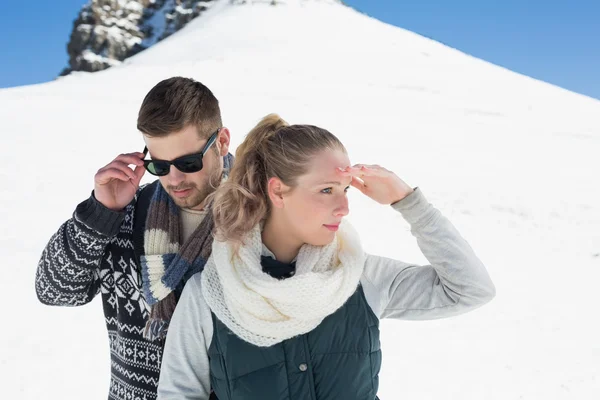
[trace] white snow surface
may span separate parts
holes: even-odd
[[[238,6],[223,0],[177,33],[116,67],[95,74],[79,73],[45,84],[0,90],[0,118],[2,122],[0,218],[0,247],[5,258],[0,289],[5,304],[0,332],[0,360],[4,399],[107,399],[110,366],[108,342],[100,299],[80,308],[51,308],[38,303],[34,290],[34,276],[40,254],[52,234],[92,192],[94,173],[121,153],[142,150],[144,143],[135,123],[142,98],[159,80],[176,75],[194,77],[209,86],[220,100],[225,124],[232,132],[234,149],[262,116],[275,111],[292,123],[309,123],[328,128],[344,142],[354,163],[376,163],[391,169],[412,186],[419,186],[431,202],[453,222],[488,268],[497,288],[497,297],[485,307],[456,318],[423,322],[382,320],[383,367],[380,376],[380,399],[544,399],[600,399],[600,332],[598,284],[600,280],[600,102],[506,70],[410,32],[383,23],[334,2],[294,0],[274,7],[258,1]],[[420,263],[427,263],[401,216],[351,190],[351,222],[359,229],[368,252]]]

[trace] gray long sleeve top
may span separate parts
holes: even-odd
[[[490,301],[495,295],[495,288],[484,266],[450,221],[429,203],[418,187],[414,192],[391,207],[398,211],[411,226],[411,232],[417,240],[417,244],[430,264],[421,266],[372,255],[367,255],[361,281],[367,302],[378,318],[421,320],[443,318],[468,312]],[[171,321],[165,347],[160,376],[158,394],[159,400],[183,399],[208,400],[210,392],[210,377],[208,353],[213,334],[213,325],[211,311],[202,296],[200,274],[196,274],[188,281]]]

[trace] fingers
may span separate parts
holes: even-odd
[[[135,175],[133,170],[126,163],[119,161],[114,161],[107,166],[103,169],[117,169],[121,171],[127,175],[130,179],[135,179]]]
[[[350,183],[351,185],[352,186],[356,188],[364,194],[366,194],[366,190],[367,190],[366,186],[364,183],[364,182],[353,176],[352,175],[352,179]]]
[[[337,168],[338,171],[346,176],[352,176],[361,178],[367,176],[378,176],[382,177],[387,175],[391,172],[384,168],[377,165],[372,165],[356,164],[356,165],[343,168]]]
[[[106,169],[102,169],[96,174],[95,181],[99,184],[105,184],[113,179],[117,179],[126,182],[131,180],[128,174],[119,169],[113,168],[108,168]]]
[[[105,184],[113,179],[117,179],[121,181],[131,181],[134,185],[138,185],[145,171],[143,160],[145,156],[143,152],[135,152],[131,153],[125,153],[118,156],[110,163],[96,172],[95,181],[99,184]],[[134,170],[129,166],[134,165]]]
[[[140,166],[136,166],[133,171],[134,177],[132,180],[135,186],[139,186],[141,179],[146,171],[145,167],[142,165]]]
[[[113,162],[119,162],[124,163],[127,165],[134,165],[136,166],[143,165],[143,161],[144,153],[138,152],[134,152],[136,153],[128,153],[117,156]]]
[[[341,168],[337,168],[338,173],[343,176],[346,177],[356,177],[361,178],[365,176],[367,174],[360,168],[359,168],[348,166],[349,167]]]
[[[364,176],[383,176],[387,175],[391,172],[378,165],[373,165],[357,164],[351,167],[359,171],[359,175]]]
[[[352,167],[356,168],[360,168],[377,169],[382,169],[382,167],[378,165],[374,164],[368,165],[370,164],[356,164]]]

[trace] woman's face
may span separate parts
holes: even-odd
[[[350,184],[351,178],[340,173],[336,168],[345,168],[351,164],[346,153],[341,150],[324,150],[316,155],[311,161],[308,172],[297,179],[297,186],[282,195],[283,206],[278,214],[284,219],[285,226],[289,226],[294,239],[300,242],[320,246],[326,245],[333,240],[342,220],[349,212],[347,193]]]

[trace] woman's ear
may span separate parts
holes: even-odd
[[[287,187],[278,177],[273,177],[269,179],[267,187],[269,197],[274,207],[279,208],[284,208],[284,202],[283,195],[287,189]]]

